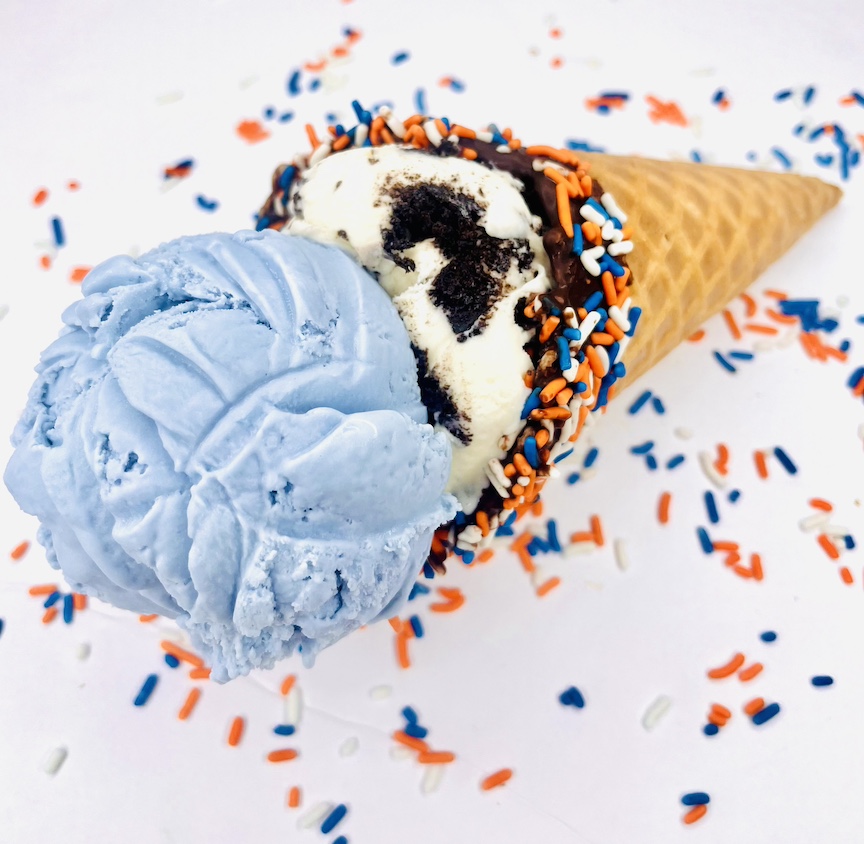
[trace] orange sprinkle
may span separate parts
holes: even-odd
[[[391,627],[397,634],[401,632],[403,626],[403,622],[397,617],[393,617],[388,619],[388,623]]]
[[[732,567],[733,572],[740,577],[745,579],[749,579],[753,577],[753,573],[752,570],[740,565],[732,565],[732,561],[727,560],[725,565]]]
[[[404,627],[402,632],[399,633],[396,638],[397,661],[401,669],[407,669],[411,667],[410,657],[408,651],[408,642],[410,635],[406,632]],[[411,630],[410,624],[406,629]]]
[[[578,158],[571,151],[558,149],[550,146],[542,145],[533,145],[525,148],[526,154],[533,156],[542,156],[550,159],[573,167],[578,166]]]
[[[728,541],[715,541],[712,543],[714,551],[734,552],[739,550],[739,543]]]
[[[81,185],[77,180],[72,179],[67,182],[66,186],[68,190],[72,191],[76,191],[80,189]]]
[[[560,585],[561,581],[559,577],[553,576],[537,587],[536,591],[537,597],[543,597],[558,586]]]
[[[728,309],[724,309],[722,312],[723,317],[731,334],[734,339],[739,340],[743,338],[739,327],[732,314]]]
[[[186,662],[195,667],[203,667],[204,663],[202,659],[194,653],[190,652],[167,640],[163,640],[159,646],[167,653],[182,661]]]
[[[531,509],[531,513],[534,517],[538,517],[542,516],[543,512],[543,501],[537,500],[532,503]]]
[[[767,289],[763,291],[763,295],[775,299],[779,301],[784,301],[788,299],[788,295],[784,292],[774,289]]]
[[[34,195],[32,199],[32,204],[37,207],[42,205],[48,197],[48,190],[45,188],[40,188]]]
[[[650,107],[648,118],[655,123],[667,123],[684,127],[688,125],[687,119],[677,104],[671,101],[667,102],[661,101],[655,97],[648,95],[645,99]]]
[[[712,706],[711,711],[727,719],[731,717],[732,713],[728,708],[715,702]]]
[[[34,597],[50,595],[57,591],[59,587],[55,584],[44,584],[31,587],[28,591],[29,595]]]
[[[682,819],[684,824],[689,825],[695,823],[706,815],[707,811],[707,804],[701,804],[695,806],[686,813]]]
[[[42,623],[47,624],[51,622],[55,619],[58,614],[58,610],[56,606],[52,606],[45,611],[42,618]]]
[[[569,419],[573,414],[567,407],[556,406],[532,410],[529,416],[533,420],[541,419],[564,420]],[[600,380],[596,379],[595,383],[599,386]]]
[[[532,468],[523,454],[516,452],[513,457],[513,462],[516,472],[523,476],[531,476]]]
[[[833,506],[827,501],[823,499],[817,498],[811,498],[808,503],[812,507],[826,512],[830,512],[833,510]]]
[[[765,311],[766,315],[773,320],[779,323],[789,325],[793,325],[797,323],[796,317],[782,314],[772,309],[768,308]]]
[[[292,786],[288,792],[287,801],[287,806],[290,808],[299,808],[301,801],[301,792],[299,786]]]
[[[758,581],[762,581],[764,576],[761,561],[761,556],[754,552],[751,556],[751,571],[754,578]]]
[[[481,530],[481,533],[483,537],[487,536],[490,532],[490,528],[488,516],[485,511],[479,510],[475,514],[475,521],[477,525]]]
[[[332,145],[332,149],[335,153],[335,151],[339,151],[347,147],[351,141],[351,137],[346,133],[335,139]]]
[[[285,677],[280,687],[280,692],[281,696],[286,697],[289,695],[293,688],[296,681],[296,675],[292,674]]]
[[[513,773],[512,769],[505,768],[490,775],[483,780],[480,785],[481,790],[487,791],[502,785],[512,778]]]
[[[737,551],[733,551],[729,553],[724,561],[724,565],[731,568],[736,566],[741,560],[741,555]]]
[[[567,387],[557,394],[555,401],[560,406],[567,406],[574,394],[574,392],[572,388]],[[538,434],[546,431],[545,427]]]
[[[30,542],[25,540],[18,544],[10,553],[10,558],[15,561],[17,561],[24,557],[30,547]]]
[[[658,505],[658,521],[662,524],[667,524],[669,519],[669,509],[671,501],[671,494],[667,491],[661,494]]]
[[[580,185],[582,189],[583,196],[587,197],[591,197],[593,190],[593,180],[589,175],[585,175],[580,178]]]
[[[392,734],[392,738],[396,741],[410,748],[419,752],[429,752],[429,745],[425,740],[410,736],[403,731],[397,731]]]
[[[78,266],[70,269],[69,280],[72,283],[81,283],[89,273],[92,267],[82,266]]]
[[[159,617],[158,614],[149,614],[145,615],[139,615],[139,623],[150,623],[154,621]]]
[[[751,700],[744,705],[743,710],[750,718],[765,707],[765,699],[758,697]]]
[[[321,143],[318,137],[314,127],[311,123],[307,123],[305,127],[306,134],[313,151],[319,147]]]
[[[604,535],[601,521],[598,515],[591,515],[590,524],[593,537],[598,547],[602,547],[604,544]]]
[[[197,667],[190,670],[188,676],[192,679],[205,679],[205,680],[210,678],[211,670],[206,667]]]
[[[595,245],[602,245],[602,234],[600,228],[594,223],[590,221],[585,221],[581,226],[584,239]]]
[[[754,323],[745,323],[744,329],[751,332],[767,335],[776,335],[779,333],[777,329],[773,327]]]
[[[758,450],[754,452],[754,460],[756,467],[758,476],[763,479],[768,479],[768,471],[765,456],[763,452]]]
[[[298,751],[291,749],[280,749],[282,750],[271,751],[267,756],[267,760],[270,762],[276,763],[294,760],[298,755]]]
[[[422,764],[448,764],[456,760],[455,754],[448,751],[421,751],[417,757],[417,761]]]
[[[738,677],[741,682],[748,682],[756,677],[763,671],[764,667],[761,663],[757,662],[746,668],[742,669],[738,672]]]
[[[544,403],[548,403],[552,401],[559,392],[567,386],[567,382],[565,378],[557,378],[549,382],[542,390],[540,394],[540,400]],[[539,443],[539,434],[537,438],[538,446],[542,447],[545,443]],[[548,442],[548,432],[546,432],[547,437]]]
[[[570,537],[571,543],[594,542],[594,536],[592,532],[588,531],[583,531],[581,532],[574,532]]]
[[[707,671],[707,676],[711,679],[722,679],[730,676],[740,669],[745,660],[745,656],[739,652],[734,655],[728,663],[717,668],[711,669]]]
[[[228,745],[233,747],[239,745],[242,738],[245,726],[245,722],[243,718],[238,716],[233,719],[227,741]]]
[[[77,611],[81,611],[87,608],[88,601],[87,596],[81,593],[73,593],[73,608]]]
[[[831,560],[839,560],[840,554],[836,546],[830,538],[825,534],[820,534],[817,539],[817,541]]]
[[[494,551],[490,548],[485,549],[477,556],[476,561],[481,564],[490,561],[494,556]]]
[[[543,448],[549,441],[549,431],[545,428],[541,428],[535,436],[536,441],[539,448]],[[566,380],[564,383],[566,384]]]
[[[612,338],[616,341],[620,341],[624,338],[625,334],[616,324],[613,320],[607,320],[604,331],[613,337]],[[623,300],[623,298],[619,296],[615,301],[620,304]],[[617,289],[616,294],[617,296]]]
[[[462,126],[458,124],[452,124],[450,132],[460,138],[472,140],[476,139],[476,132],[473,130]]]
[[[615,342],[615,338],[611,334],[604,332],[598,332],[596,331],[591,334],[590,340],[596,345],[610,346]]]
[[[525,531],[517,537],[511,545],[509,549],[516,553],[524,570],[530,574],[535,570],[535,565],[533,559],[527,549],[527,545],[532,541],[534,537],[529,531]]]
[[[745,293],[743,293],[738,296],[744,302],[746,310],[745,314],[748,319],[754,317],[757,312],[757,306],[755,301],[752,297]]]
[[[699,329],[688,337],[687,340],[691,342],[697,342],[702,339],[705,335],[705,331],[703,329]]]
[[[446,598],[446,602],[440,602],[429,604],[430,611],[440,613],[448,613],[456,611],[464,604],[465,600],[464,596],[460,590],[456,589],[446,589],[439,588],[439,592]],[[487,551],[492,549],[486,549]]]
[[[178,713],[178,720],[186,720],[191,714],[198,702],[201,696],[201,690],[196,687],[190,690],[185,701]]]
[[[844,566],[840,568],[839,572],[842,579],[844,583],[848,585],[852,585],[854,581],[853,575],[849,568]]]
[[[258,120],[243,120],[236,127],[236,131],[239,136],[248,143],[253,144],[264,140],[270,137],[270,134]]]
[[[593,373],[597,377],[595,381],[600,379],[604,376],[603,366],[598,354],[592,346],[586,346],[585,349],[586,358]]]
[[[730,718],[719,713],[713,711],[709,713],[707,718],[708,722],[713,724],[719,727],[724,727]]]
[[[51,264],[52,264],[50,256],[46,255],[42,255],[40,258],[40,265],[43,269],[47,270],[51,268]]]
[[[550,316],[545,320],[539,336],[539,342],[542,344],[546,342],[551,336],[560,323],[559,317],[555,316]]]
[[[728,472],[729,448],[723,443],[717,445],[718,456],[713,465],[716,471],[720,474],[726,476]]]

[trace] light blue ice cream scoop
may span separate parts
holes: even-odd
[[[177,619],[209,661],[214,679],[223,681],[273,663],[299,649],[308,664],[319,651],[364,624],[397,613],[425,559],[434,529],[454,516],[456,501],[443,493],[452,460],[447,440],[427,425],[408,335],[389,297],[368,274],[338,249],[266,231],[189,237],[170,242],[137,259],[112,258],[94,269],[83,282],[83,298],[64,312],[65,331],[43,354],[26,408],[13,436],[14,452],[5,473],[6,484],[22,508],[40,519],[39,540],[73,589],[139,613],[157,613]]]

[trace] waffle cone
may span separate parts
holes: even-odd
[[[636,248],[627,258],[633,273],[632,295],[634,304],[643,308],[643,316],[627,355],[628,383],[645,372],[748,286],[840,200],[841,189],[811,177],[628,157],[585,155],[595,177],[627,213]]]

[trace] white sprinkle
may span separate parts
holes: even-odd
[[[489,131],[477,131],[476,136],[477,140],[486,143],[491,143],[493,139],[493,133]]]
[[[182,99],[184,95],[182,91],[174,91],[158,96],[156,100],[157,105],[165,105],[174,103]]]
[[[619,306],[613,305],[608,308],[608,316],[611,318],[618,328],[625,332],[629,331],[631,327],[631,324],[629,320],[622,312]]]
[[[727,482],[719,473],[716,469],[713,462],[713,455],[709,452],[703,451],[698,454],[699,462],[704,474],[718,489],[724,489]]]
[[[623,240],[622,241],[609,244],[607,251],[609,255],[615,256],[627,254],[633,251],[634,245],[632,240]]]
[[[487,463],[487,475],[499,483],[506,490],[511,486],[511,482],[504,472],[503,467],[499,459],[493,458]]]
[[[299,726],[303,710],[303,697],[300,687],[295,683],[290,692],[284,700],[283,709],[284,723],[294,726],[295,728]]]
[[[600,315],[598,311],[591,311],[586,316],[584,320],[579,324],[578,329],[582,335],[580,341],[574,341],[578,350],[584,342],[585,342],[596,327],[600,320]]]
[[[799,527],[802,531],[807,532],[812,531],[818,528],[822,528],[827,525],[830,519],[830,513],[824,512],[816,512],[799,520]]]
[[[622,230],[616,228],[613,232],[610,239],[614,242],[619,242],[624,239],[624,235]]]
[[[564,550],[565,555],[569,553],[584,555],[595,552],[597,549],[596,543],[592,540],[584,540],[586,541],[573,542],[566,546]]]
[[[348,737],[339,748],[339,755],[342,757],[348,757],[354,755],[357,751],[359,747],[359,739],[356,737]]]
[[[57,773],[63,765],[68,755],[68,749],[62,746],[53,749],[46,758],[43,764],[43,771],[47,774],[52,776],[57,774]]]
[[[460,541],[464,541],[470,545],[474,545],[482,539],[482,530],[475,524],[466,526],[460,534]]]
[[[578,319],[575,310],[571,307],[564,308],[563,315],[564,319],[568,327],[573,328],[578,328]]]
[[[331,144],[328,140],[321,143],[312,153],[309,158],[309,167],[310,167],[327,157],[331,151]],[[358,142],[358,139],[361,134],[361,128],[364,132],[363,140],[365,141],[365,124],[359,124],[356,131],[355,138],[355,146],[362,146],[362,141]]]
[[[353,146],[358,148],[363,146],[368,136],[368,126],[364,123],[359,123],[356,127]]]
[[[673,433],[680,439],[687,440],[692,439],[693,433],[690,429],[679,427],[674,429]]]
[[[625,335],[618,343],[618,349],[612,363],[616,363],[623,358],[629,345],[633,338],[629,335]]]
[[[386,120],[386,124],[395,137],[400,139],[404,138],[406,131],[405,127],[401,121],[390,116],[388,116]]]
[[[397,761],[402,761],[414,757],[414,752],[406,746],[400,745],[391,746],[389,753],[391,758]]]
[[[369,693],[370,697],[374,700],[381,700],[391,697],[393,689],[388,685],[380,685],[372,688]]]
[[[606,217],[586,202],[580,208],[580,215],[587,220],[596,224],[597,226],[602,227],[606,221]]]
[[[421,781],[421,793],[428,794],[432,793],[438,789],[442,780],[446,765],[427,765]]]
[[[823,532],[831,538],[834,539],[841,539],[852,534],[852,531],[847,528],[838,525],[828,524],[823,527]]]
[[[610,219],[605,222],[602,227],[601,232],[603,239],[608,241],[613,239],[613,235],[617,230],[615,227],[614,222]]]
[[[610,216],[615,217],[623,224],[627,222],[627,215],[622,211],[611,193],[605,192],[601,197],[600,201],[603,206],[610,215]]]
[[[88,659],[91,653],[91,646],[88,642],[83,642],[78,644],[76,648],[75,654],[77,659],[81,661]]]
[[[605,247],[601,246],[597,246],[583,251],[579,257],[585,269],[592,275],[596,277],[601,274],[601,269],[598,260],[605,252]]]
[[[326,802],[322,802],[317,804],[299,818],[297,822],[298,829],[309,829],[315,826],[327,816],[333,807],[333,804]]]
[[[659,695],[652,703],[645,712],[642,718],[642,726],[647,731],[653,730],[660,721],[668,712],[672,705],[672,699],[665,695]]]
[[[857,429],[857,435],[860,439],[864,440],[864,423],[860,423]]]
[[[610,366],[610,362],[608,353],[605,347],[597,344],[594,348],[598,358],[600,360],[602,372],[602,377],[608,373]]]
[[[257,82],[259,78],[256,74],[252,76],[246,77],[239,81],[239,86],[241,90],[247,89],[253,85]]]
[[[620,571],[624,572],[628,570],[630,566],[629,558],[627,554],[625,541],[622,539],[615,539],[613,545],[616,563]]]
[[[442,143],[443,138],[436,124],[434,119],[430,119],[423,124],[423,128],[429,141],[433,146],[437,147]]]
[[[506,144],[502,144],[495,147],[496,152],[504,154],[505,153],[511,153],[512,151],[510,147]]]

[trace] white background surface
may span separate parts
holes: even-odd
[[[503,544],[490,565],[448,573],[446,584],[464,589],[467,606],[450,616],[432,614],[415,601],[428,635],[411,644],[412,670],[397,669],[389,626],[367,629],[324,654],[311,672],[294,663],[222,688],[206,684],[200,706],[186,724],[175,717],[192,681],[164,665],[157,643],[172,626],[146,626],[111,608],[92,607],[70,624],[41,625],[41,609],[26,587],[56,579],[36,545],[20,563],[0,561],[0,842],[315,842],[346,835],[352,844],[455,841],[548,842],[858,842],[864,833],[862,552],[843,554],[856,582],[847,588],[811,535],[797,527],[814,495],[834,502],[833,518],[861,542],[862,406],[844,385],[864,356],[863,300],[857,250],[864,211],[860,169],[846,185],[843,205],[756,284],[818,299],[842,324],[826,341],[853,343],[848,364],[808,360],[798,344],[763,352],[730,376],[711,359],[711,349],[753,348],[752,340],[734,342],[719,319],[701,344],[682,347],[622,397],[589,433],[600,452],[596,477],[550,489],[545,506],[565,534],[586,528],[589,514],[601,514],[608,538],[625,540],[631,567],[620,572],[609,544],[589,556],[541,557],[544,573],[561,575],[563,585],[541,601]],[[425,88],[429,109],[471,126],[497,120],[533,143],[587,139],[612,151],[684,158],[696,149],[709,161],[745,165],[747,153],[778,170],[769,149],[779,145],[802,171],[837,179],[812,161],[831,144],[807,144],[790,133],[797,122],[840,121],[851,137],[864,130],[864,110],[838,101],[864,79],[859,46],[864,14],[859,3],[640,2],[467,4],[441,0],[433,4],[257,2],[7,2],[0,7],[0,105],[2,284],[0,432],[12,430],[40,350],[57,335],[60,311],[79,294],[68,270],[123,252],[138,252],[181,234],[245,227],[267,193],[272,167],[306,145],[303,123],[323,125],[328,111],[350,121],[350,100],[390,101],[407,117],[417,88]],[[763,554],[765,582],[742,581],[698,549],[694,528],[706,523],[697,455],[723,441],[732,450],[730,485],[743,491],[734,507],[718,494],[722,519],[711,533]],[[406,703],[418,709],[432,745],[458,754],[435,795],[420,794],[421,766],[390,758],[391,738]],[[347,24],[363,33],[346,62],[328,65],[321,91],[290,98],[284,83],[295,68],[328,55]],[[347,802],[350,813],[334,834],[299,830],[284,795],[294,783],[303,787],[305,809],[320,801]],[[270,732],[283,715],[277,686],[294,671],[307,706],[298,734],[285,741]],[[4,488],[0,493],[0,551],[35,537],[35,522],[18,511]],[[756,681],[711,683],[704,673],[739,650],[767,667]],[[259,145],[247,146],[233,131],[241,119],[260,119],[266,106],[296,114]],[[768,481],[756,478],[751,452],[778,445],[791,455],[801,471],[791,478],[775,462]],[[644,98],[676,100],[692,122],[687,128],[650,123]],[[661,463],[679,451],[688,458],[678,470],[649,473],[628,448],[651,438]],[[758,730],[740,713],[741,704],[758,694],[783,705],[781,715]],[[694,789],[712,794],[709,815],[693,827],[682,827],[680,794]],[[610,88],[633,95],[624,110],[604,117],[586,110],[585,99]],[[68,242],[47,272],[39,268],[53,214],[63,218]],[[700,733],[708,709],[715,700],[734,710],[731,723],[713,740]],[[644,709],[662,692],[674,699],[672,710],[652,734],[639,725]],[[189,156],[197,161],[192,177],[165,193],[162,169]],[[812,84],[818,91],[810,107],[772,101],[775,90]],[[662,396],[667,414],[625,412],[642,387]],[[506,787],[482,794],[479,780],[505,765],[516,772]],[[44,758],[57,745],[69,748],[68,760],[54,778],[43,772]],[[561,707],[556,696],[574,683],[588,701],[582,711]],[[162,678],[146,708],[131,701],[151,671]],[[670,525],[657,525],[656,502],[663,489],[674,494]],[[267,751],[296,746],[302,757],[283,766],[265,763]],[[249,722],[239,748],[224,742],[236,714]],[[733,105],[723,113],[710,103],[716,89],[724,87]],[[337,749],[351,736],[360,739],[357,755],[342,759]],[[40,185],[51,190],[47,204],[34,209],[29,200]],[[195,205],[198,193],[221,203],[212,215]],[[833,688],[813,689],[809,677],[833,674]],[[375,702],[369,689],[392,684],[393,697]],[[462,94],[438,85],[444,75],[464,82]],[[757,638],[765,628],[779,632],[771,647]],[[93,646],[88,661],[74,657],[82,641]],[[404,49],[411,59],[395,67],[389,59]],[[75,194],[63,187],[71,177],[83,184]]]

